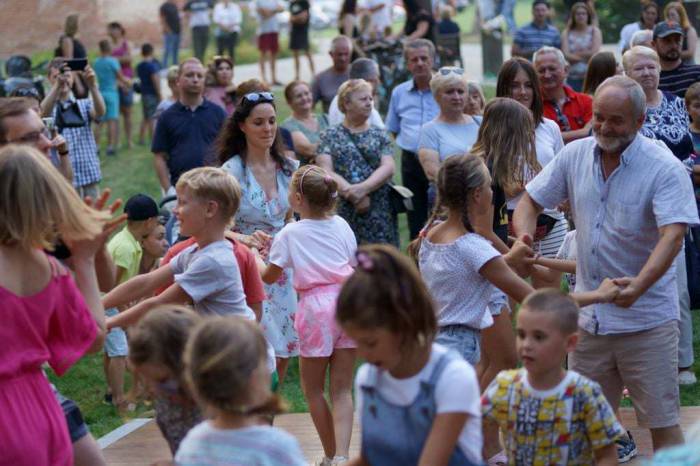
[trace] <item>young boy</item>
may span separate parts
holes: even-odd
[[[109,40],[101,40],[99,44],[100,56],[94,61],[93,68],[98,77],[99,89],[105,103],[106,110],[104,115],[100,119],[99,123],[95,127],[95,139],[99,149],[101,132],[104,123],[107,123],[108,139],[108,143],[106,153],[111,156],[116,154],[117,138],[118,133],[119,101],[117,81],[128,86],[128,81],[121,73],[120,65],[118,60],[111,56],[112,50],[111,44]]]
[[[139,144],[143,145],[145,142],[145,133],[148,131],[149,138],[152,138],[154,126],[154,116],[159,103],[162,99],[160,87],[160,83],[159,72],[161,67],[158,61],[153,57],[153,46],[149,43],[143,43],[141,50],[143,61],[137,65],[137,72],[140,82],[140,89],[142,101],[143,118],[141,124],[139,134]]]
[[[482,395],[482,414],[498,423],[504,434],[505,449],[509,464],[528,465],[609,465],[618,464],[615,440],[625,433],[604,396],[598,384],[575,372],[564,369],[563,364],[567,354],[575,348],[578,337],[578,307],[570,297],[557,290],[547,289],[533,292],[522,304],[517,319],[517,351],[524,368],[501,372]]]
[[[148,236],[158,224],[158,208],[156,202],[148,196],[143,194],[137,194],[128,199],[123,211],[127,214],[127,225],[109,241],[107,248],[116,268],[116,283],[121,284],[138,275],[143,252],[141,245],[141,241]],[[126,335],[122,328],[116,327],[110,330],[105,339],[104,369],[108,387],[108,392],[105,397],[105,401],[114,405],[121,410],[125,407],[124,390],[124,376],[126,368],[126,358],[128,354],[128,347]],[[106,315],[110,317],[118,314],[118,308],[105,308]]]
[[[157,107],[154,115],[153,116],[154,126],[161,114],[165,111],[179,99],[179,90],[177,86],[177,79],[179,72],[178,66],[171,66],[167,71],[166,78],[168,87],[171,93],[171,97],[161,100]]]
[[[117,287],[103,298],[103,303],[110,307],[121,305],[143,298],[147,298],[131,308],[107,320],[108,328],[133,325],[147,312],[159,304],[178,303],[193,303],[195,310],[206,315],[237,315],[251,320],[255,319],[253,311],[247,306],[238,265],[229,242],[225,240],[225,234],[239,206],[241,194],[240,187],[235,178],[222,169],[210,167],[192,169],[181,176],[176,186],[178,202],[174,212],[180,222],[181,234],[194,237],[196,243],[184,250],[168,264],[144,275],[140,275]],[[173,282],[162,294],[152,296],[156,289]]]

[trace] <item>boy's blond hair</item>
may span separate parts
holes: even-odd
[[[575,301],[568,295],[557,289],[551,288],[545,288],[533,292],[522,302],[521,307],[533,312],[546,312],[554,315],[556,319],[559,330],[566,335],[572,334],[578,332],[578,324],[579,308]]]
[[[30,146],[10,144],[0,149],[0,245],[18,245],[24,249],[40,248],[52,249],[58,237],[67,240],[77,240],[93,238],[102,232],[103,224],[109,217],[108,213],[98,211],[86,205],[73,188],[53,166],[46,156]]]
[[[240,205],[241,194],[242,195],[240,186],[237,180],[230,174],[223,169],[212,167],[199,167],[191,170],[183,174],[179,179],[176,186],[177,189],[188,188],[194,196],[203,201],[213,201],[217,203],[219,212],[222,219],[231,222]]]
[[[689,107],[692,102],[696,100],[700,99],[700,82],[696,82],[690,86],[687,90],[685,94],[685,101],[686,107]]]

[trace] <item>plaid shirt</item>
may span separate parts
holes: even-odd
[[[100,182],[101,178],[100,161],[98,155],[98,151],[90,123],[90,111],[92,108],[92,101],[89,99],[72,99],[57,103],[54,108],[52,117],[56,118],[59,105],[67,104],[70,102],[77,102],[79,109],[81,115],[86,122],[85,126],[77,128],[63,128],[60,132],[67,142],[69,150],[69,155],[74,175],[73,184],[76,188]]]
[[[699,221],[693,197],[693,189],[685,168],[662,143],[638,134],[622,154],[620,164],[605,181],[602,176],[601,155],[593,137],[577,140],[567,145],[525,188],[536,203],[547,208],[554,208],[566,199],[570,200],[577,231],[577,276],[576,291],[596,290],[604,278],[634,277],[638,275],[659,240],[659,228],[673,223],[697,225]],[[596,304],[582,308],[579,324],[587,331],[594,334],[615,334],[641,331],[655,328],[669,321],[679,319],[678,299],[675,263],[627,310],[610,303]]]

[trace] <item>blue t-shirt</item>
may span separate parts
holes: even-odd
[[[476,141],[481,120],[479,117],[474,117],[473,122],[465,124],[454,124],[441,122],[436,119],[423,125],[421,131],[418,145],[419,149],[428,149],[438,152],[439,156],[441,162],[450,156],[467,153]]]
[[[153,59],[154,60],[146,60],[139,63],[136,70],[141,84],[141,95],[157,95],[156,90],[153,84],[152,76],[160,71],[161,67],[157,60]]]
[[[175,103],[163,113],[159,118],[154,135],[151,149],[152,153],[167,153],[167,163],[172,185],[175,185],[181,174],[193,168],[204,166],[206,162],[213,162],[212,144],[216,138],[226,118],[226,112],[220,107],[206,100],[193,111],[178,102]]]
[[[120,69],[119,61],[115,58],[110,56],[111,57],[100,57],[95,60],[92,66],[98,80],[99,90],[102,92],[117,92],[117,76]]]

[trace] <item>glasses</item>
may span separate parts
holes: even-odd
[[[454,67],[443,67],[439,69],[439,71],[442,76],[446,76],[452,73],[462,76],[464,74],[464,70],[462,68]]]
[[[267,102],[274,102],[274,95],[270,92],[252,92],[254,93],[249,93],[244,96],[244,99],[250,102],[256,102],[260,101]]]
[[[26,134],[16,139],[6,142],[11,143],[16,143],[23,144],[34,145],[38,144],[42,136],[51,141],[51,135],[48,129],[44,128],[43,130],[39,131],[34,131]]]

